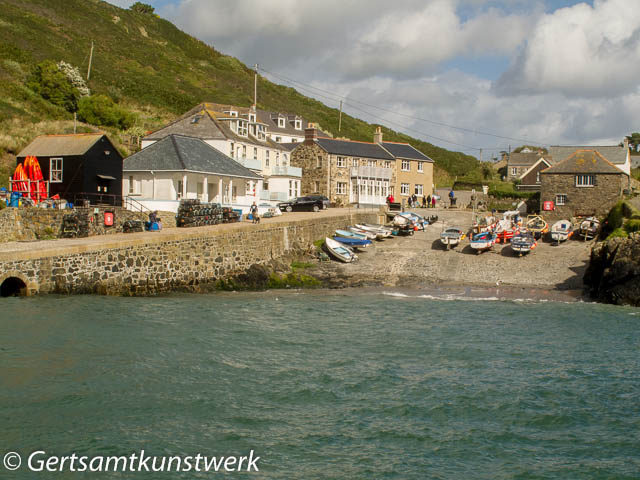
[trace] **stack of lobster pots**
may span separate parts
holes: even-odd
[[[240,219],[240,214],[234,211],[229,207],[223,207],[219,204],[215,203],[205,203],[195,199],[185,199],[180,202],[176,218],[176,225],[179,227],[192,227],[225,223],[236,222]]]
[[[89,233],[89,220],[87,214],[83,212],[76,212],[64,215],[62,225],[62,236],[65,238],[88,237]]]

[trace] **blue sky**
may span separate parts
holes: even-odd
[[[640,9],[640,0],[595,0],[582,2],[566,0],[395,0],[392,10],[387,0],[302,2],[294,0],[146,0],[163,17],[222,52],[236,57],[248,65],[259,63],[265,76],[276,82],[287,84],[334,107],[343,99],[347,113],[411,134],[442,146],[478,156],[480,147],[486,156],[523,143],[560,144],[618,144],[626,134],[639,129],[636,112],[640,110],[640,23],[627,13]],[[111,1],[124,8],[134,2],[126,0]]]

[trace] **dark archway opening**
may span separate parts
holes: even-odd
[[[19,278],[15,277],[10,277],[5,279],[0,286],[0,297],[21,296],[27,296],[27,287],[23,280]]]

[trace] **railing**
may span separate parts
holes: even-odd
[[[302,177],[302,168],[298,167],[288,166],[272,166],[271,169],[271,175],[279,175],[297,177]]]
[[[351,167],[351,178],[359,177],[368,178],[372,178],[390,180],[392,175],[392,170],[389,168],[378,167],[362,166],[357,167]]]
[[[272,192],[264,190],[263,189],[260,193],[260,200],[279,201],[285,201],[289,198],[286,192]]]
[[[236,158],[236,161],[242,165],[246,168],[247,168],[260,171],[262,169],[262,165],[260,161],[258,160],[246,158]]]
[[[143,213],[148,213],[152,211],[146,207],[146,206],[129,196],[124,196],[112,194],[100,193],[89,193],[83,192],[74,194],[71,196],[74,206],[80,206],[103,205],[118,207],[122,207],[126,209]]]

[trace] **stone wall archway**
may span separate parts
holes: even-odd
[[[8,272],[0,276],[0,297],[21,296],[29,296],[30,294],[29,281],[24,274],[17,272]]]

